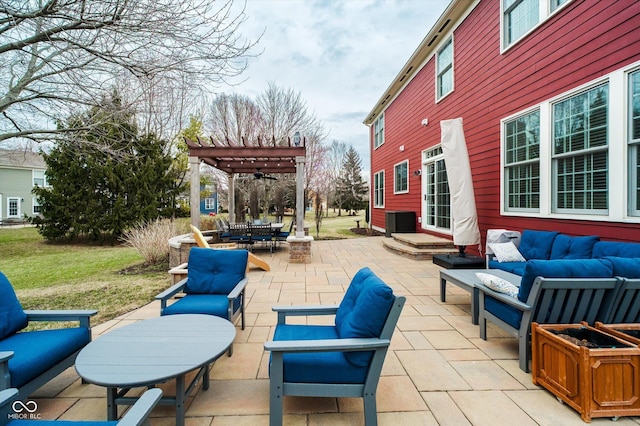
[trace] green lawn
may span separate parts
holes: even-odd
[[[143,259],[134,248],[121,246],[53,243],[45,241],[33,226],[17,228],[0,228],[0,271],[4,273],[12,284],[24,309],[98,309],[98,315],[92,319],[92,324],[98,324],[130,311],[152,301],[155,295],[169,286],[168,265],[161,265],[153,270],[145,270],[134,273],[124,273],[142,264]],[[349,230],[356,227],[356,220],[360,220],[360,226],[365,227],[363,212],[356,216],[338,215],[331,210],[328,218],[323,218],[319,239],[358,238],[363,237]],[[310,234],[316,238],[314,214],[307,211],[304,224],[310,228]],[[285,223],[289,224],[291,217],[285,217]]]

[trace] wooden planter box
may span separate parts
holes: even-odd
[[[532,323],[532,374],[534,384],[542,386],[580,413],[584,422],[590,422],[592,417],[640,416],[640,349],[637,345],[597,329],[586,324],[557,325]],[[598,345],[594,348],[579,345],[559,336],[563,334]]]
[[[600,322],[596,322],[595,325],[596,329],[598,329],[602,331],[615,336],[622,339],[639,346],[640,348],[640,324],[603,324]]]

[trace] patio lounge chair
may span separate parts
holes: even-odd
[[[14,388],[10,388],[0,392],[0,425],[5,426],[25,426],[30,425],[34,426],[83,425],[105,426],[109,425],[128,426],[140,426],[148,424],[148,418],[152,410],[159,401],[162,395],[162,390],[156,388],[147,390],[126,413],[119,421],[84,421],[30,420],[30,414],[37,415],[37,404],[33,401],[28,401],[25,403],[16,403],[19,399],[18,394],[18,390]]]
[[[0,389],[17,388],[21,398],[25,398],[43,385],[74,364],[78,352],[91,341],[90,317],[96,314],[97,310],[23,310],[10,283],[4,274],[0,272]],[[77,322],[78,326],[44,330],[22,331],[31,321]]]
[[[228,319],[231,323],[235,323],[241,317],[241,328],[245,329],[245,290],[248,280],[246,275],[248,258],[248,252],[244,250],[219,250],[195,247],[190,252],[187,267],[187,277],[156,296],[156,300],[161,300],[161,315],[188,314],[203,314],[212,315]],[[170,305],[166,302],[180,292],[185,292],[184,296]],[[231,346],[228,355],[232,354]]]
[[[360,397],[364,399],[364,413],[366,426],[377,425],[376,391],[383,363],[397,322],[405,302],[405,297],[394,295],[391,289],[368,268],[363,268],[353,278],[340,306],[293,307],[289,306],[272,308],[279,314],[273,340],[265,343],[265,350],[271,351],[270,370],[270,425],[281,425],[283,420],[283,397],[288,395],[326,397]],[[312,315],[335,315],[335,325],[312,325],[286,324],[288,316],[308,316]]]

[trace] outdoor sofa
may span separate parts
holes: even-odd
[[[0,272],[0,391],[10,388],[17,388],[20,399],[27,398],[30,394],[69,367],[73,366],[78,352],[91,341],[90,317],[96,314],[97,310],[23,310],[10,283],[4,274]],[[33,331],[25,330],[31,321],[51,321],[76,322],[77,326]]]
[[[640,244],[608,241],[600,241],[598,236],[573,237],[556,232],[525,230],[516,251],[513,243],[503,243],[504,247],[491,245],[497,259],[488,259],[489,268],[476,287],[479,291],[479,321],[481,338],[487,339],[486,326],[488,320],[519,339],[520,368],[528,372],[531,355],[530,340],[531,322],[569,324],[585,321],[593,325],[597,321],[612,323],[621,307],[623,292],[629,292],[630,282],[640,277]],[[628,294],[624,294],[626,317],[635,317],[640,309],[640,298],[630,298],[634,302],[630,304]],[[507,282],[492,275],[490,269],[501,269],[521,277],[519,282]]]

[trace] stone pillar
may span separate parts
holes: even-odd
[[[304,236],[300,237],[296,236],[290,236],[286,239],[289,246],[289,263],[311,263],[312,258],[311,253],[311,243],[313,240],[313,236]]]
[[[200,162],[198,157],[193,156],[189,156],[188,159],[190,171],[190,214],[191,224],[197,228],[200,228]]]

